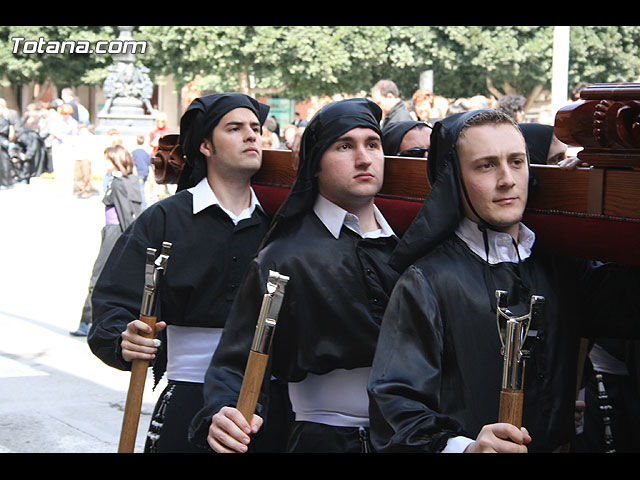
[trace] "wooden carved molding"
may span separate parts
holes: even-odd
[[[614,83],[612,84],[593,84],[580,93],[581,100],[575,103],[561,108],[556,115],[554,131],[559,140],[569,145],[583,147],[577,157],[595,167],[603,167],[640,168],[640,83]]]

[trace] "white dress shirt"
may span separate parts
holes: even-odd
[[[489,256],[488,260],[490,264],[495,264],[505,262],[511,262],[516,263],[527,258],[531,255],[531,250],[535,241],[535,234],[527,227],[520,222],[517,246],[517,252],[514,246],[514,241],[510,234],[487,229],[489,250]],[[476,223],[465,217],[464,217],[456,230],[456,235],[460,238],[468,245],[470,249],[484,260],[487,260],[487,256],[482,232],[478,228]]]
[[[262,208],[256,195],[253,189],[250,186],[250,205],[238,215],[235,214],[221,205],[217,197],[211,188],[205,176],[197,185],[187,190],[193,194],[193,213],[196,214],[212,205],[218,205],[230,218],[236,225],[242,220],[251,217],[256,207]]]

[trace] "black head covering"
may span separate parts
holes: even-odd
[[[326,149],[345,133],[355,128],[370,128],[381,136],[380,123],[382,111],[376,104],[366,98],[354,98],[333,102],[326,105],[317,112],[306,127],[301,139],[299,155],[299,163],[296,177],[289,194],[276,214],[272,223],[271,229],[263,241],[263,246],[270,242],[274,237],[282,224],[288,219],[311,210],[314,204],[317,193],[317,185],[316,174],[320,168],[320,160]]]
[[[398,154],[400,150],[399,149],[403,139],[407,132],[419,125],[426,126],[430,126],[426,122],[420,121],[410,121],[395,122],[385,125],[382,134],[382,139],[384,154],[390,156],[394,156]]]
[[[530,163],[535,164],[546,164],[549,151],[554,131],[554,127],[550,125],[546,125],[535,123],[520,123],[519,126],[524,136],[527,147],[529,153]]]
[[[204,155],[199,151],[203,139],[209,136],[222,117],[230,111],[239,108],[247,108],[254,113],[262,126],[267,117],[270,107],[244,94],[238,93],[222,93],[207,95],[193,100],[181,118],[180,127],[180,137],[179,142],[186,157],[186,163],[178,183],[178,190],[189,188],[195,185],[206,176],[207,167]]]
[[[452,115],[437,122],[434,126],[431,136],[431,143],[427,161],[427,175],[431,189],[416,217],[403,236],[391,258],[390,263],[397,271],[401,272],[413,263],[454,233],[464,215],[463,204],[459,189],[460,168],[456,147],[456,143],[466,121],[480,113],[490,111],[489,109],[482,109]],[[479,225],[480,230],[492,227],[481,219]]]

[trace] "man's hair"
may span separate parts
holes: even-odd
[[[399,98],[399,93],[398,89],[396,85],[393,81],[384,79],[379,81],[373,86],[372,90],[379,90],[381,95],[385,96],[391,93],[394,97]]]
[[[522,96],[516,95],[507,95],[499,99],[496,106],[497,109],[506,113],[510,115],[515,118],[515,117],[519,112],[523,111],[526,103],[526,98]]]
[[[521,130],[514,118],[504,112],[499,110],[489,109],[472,116],[465,121],[458,137],[458,140],[464,136],[466,130],[471,127],[492,124],[490,125],[508,124],[513,126],[522,134]]]

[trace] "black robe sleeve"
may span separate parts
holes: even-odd
[[[158,319],[172,325],[212,328],[223,328],[239,286],[248,266],[256,254],[260,242],[268,227],[269,219],[260,209],[256,209],[251,217],[234,224],[218,206],[211,206],[195,215],[192,212],[192,194],[185,190],[147,208],[125,231],[116,242],[92,294],[93,322],[88,338],[90,349],[108,365],[122,369],[130,369],[130,364],[121,358],[120,335],[128,323],[138,318],[142,299],[147,248],[155,248],[159,253],[164,240],[172,243],[168,267],[162,278],[157,296],[159,300],[156,312]]]
[[[128,323],[139,317],[144,281],[144,275],[146,258],[145,254],[148,247],[155,248],[160,252],[164,230],[163,226],[166,220],[163,209],[153,208],[145,211],[139,222],[134,222],[118,239],[115,244],[92,293],[92,307],[93,321],[88,337],[88,344],[93,353],[109,366],[123,370],[130,370],[131,364],[122,358],[120,346],[122,333]]]
[[[443,381],[442,374],[445,340],[443,333],[441,314],[430,286],[419,270],[412,266],[399,279],[389,301],[383,321],[378,344],[370,378],[370,415],[372,438],[375,449],[380,452],[407,451],[437,452],[442,450],[451,436],[463,435],[462,427],[455,419],[441,413]]]

